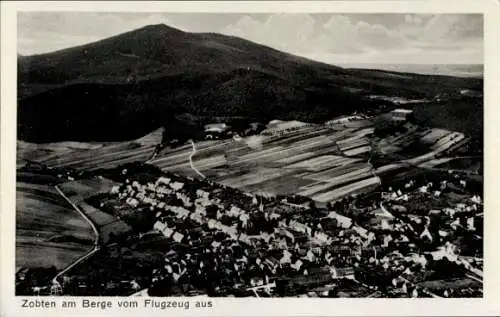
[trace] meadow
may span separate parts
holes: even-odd
[[[49,267],[54,265],[58,269],[62,269],[76,259],[89,251],[93,247],[94,236],[90,226],[55,190],[52,186],[46,185],[18,182],[16,197],[16,267]]]

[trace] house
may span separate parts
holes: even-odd
[[[184,237],[184,235],[178,232],[175,232],[172,237],[174,241],[178,242],[179,243],[181,242]]]
[[[433,238],[430,232],[427,227],[426,227],[420,235],[420,239],[424,240],[426,239],[431,242],[433,241]]]
[[[159,230],[157,231],[163,232],[163,230],[167,227],[166,224],[165,224],[160,221],[156,221],[153,227],[155,230]]]
[[[406,121],[412,115],[413,111],[414,110],[406,109],[396,109],[391,112],[391,119],[394,121]]]
[[[172,229],[165,226],[164,230],[162,232],[165,237],[170,238],[174,232]]]
[[[296,231],[304,233],[310,232],[312,230],[308,226],[301,223],[297,221],[291,221],[289,225],[290,228]]]
[[[204,223],[203,222],[203,215],[199,213],[195,212],[193,213],[191,213],[190,218],[191,219],[196,222],[200,224]]]
[[[243,233],[242,233],[238,236],[238,240],[245,243],[249,245],[251,245],[251,240],[249,236]]]
[[[383,245],[384,247],[388,247],[390,242],[393,241],[392,235],[388,234],[390,235],[384,235],[383,240]]]
[[[335,212],[331,212],[328,214],[328,218],[335,219],[340,227],[346,229],[351,227],[352,223],[352,219],[348,217],[341,215]]]
[[[466,207],[467,206],[463,203],[458,203],[456,206],[457,209],[461,211],[463,211]]]
[[[481,202],[481,197],[478,195],[474,195],[470,200],[476,204],[481,204],[482,200]]]
[[[459,258],[451,251],[444,247],[439,247],[437,250],[430,252],[429,253],[435,261],[440,260],[444,258],[454,261]]]
[[[291,266],[294,270],[299,271],[303,264],[303,263],[300,259],[295,262],[296,263],[291,264]]]
[[[156,182],[156,185],[165,184],[163,185],[168,185],[170,183],[171,179],[166,177],[164,177],[162,176],[158,178]]]
[[[294,131],[296,131],[305,127],[310,126],[306,123],[294,120],[290,121],[271,120],[268,125],[266,129],[261,132],[262,135],[278,135],[282,133]]]
[[[205,133],[210,134],[220,134],[226,132],[229,128],[229,126],[225,123],[213,123],[205,125],[204,129]]]
[[[173,189],[173,190],[178,191],[184,187],[184,183],[180,182],[173,182],[168,185]]]
[[[474,231],[476,230],[475,224],[475,220],[474,217],[471,217],[467,218],[467,230]]]
[[[326,234],[323,232],[317,231],[314,236],[320,243],[327,244],[330,242],[331,242],[331,237]]]
[[[131,206],[135,208],[136,207],[137,207],[139,203],[140,202],[136,200],[138,199],[133,198],[129,198],[131,197],[127,198],[126,203]]]
[[[359,226],[355,226],[354,225],[353,230],[363,238],[366,239],[368,238],[369,231]]]

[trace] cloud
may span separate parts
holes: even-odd
[[[260,21],[249,16],[244,16],[235,23],[226,27],[223,32],[227,34],[235,35],[299,54],[307,54],[320,52],[331,53],[363,52],[377,50],[387,50],[400,47],[406,40],[403,35],[380,24],[370,24],[362,21],[354,22],[346,15],[331,15],[325,23],[321,24],[309,14],[281,14],[271,14],[265,21]]]
[[[302,49],[309,44],[311,39],[315,36],[315,21],[310,15],[304,14],[288,14],[280,13],[271,15],[264,21],[260,21],[246,15],[240,18],[236,23],[229,25],[222,30],[222,33],[246,38],[262,44],[270,45],[276,48],[288,51],[296,51]]]
[[[19,42],[18,46],[20,54],[31,54],[51,51],[94,41],[148,25],[163,23],[187,31],[214,32],[237,36],[295,54],[305,56],[340,56],[349,60],[360,59],[385,60],[389,62],[394,59],[404,60],[404,53],[412,61],[420,58],[421,62],[437,63],[449,61],[477,58],[477,63],[482,63],[483,27],[482,15],[474,14],[388,14],[384,15],[370,14],[295,14],[287,13],[265,14],[208,14],[118,13],[64,12],[24,12],[19,14],[18,25]],[[443,60],[429,60],[431,56],[442,58],[447,55]]]
[[[428,40],[432,40],[453,41],[466,38],[482,36],[483,32],[483,20],[481,15],[464,15],[442,14],[440,15],[436,15],[429,20],[422,32],[422,37]]]

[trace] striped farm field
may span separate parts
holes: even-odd
[[[196,167],[198,170],[203,171],[223,166],[225,163],[226,165],[226,160],[223,155],[217,155],[212,157],[203,159],[201,160],[193,158],[193,163]]]
[[[322,202],[328,202],[333,201],[350,194],[362,192],[371,190],[377,187],[380,183],[380,178],[376,177],[372,177],[370,178],[364,179],[360,181],[335,189],[331,191],[313,196],[312,198],[317,201]]]
[[[444,146],[444,147],[448,148],[452,146],[453,144],[458,142],[464,139],[465,136],[461,133],[455,132],[453,132],[440,139],[432,145],[432,149],[438,149]]]
[[[354,135],[348,138],[345,138],[339,141],[337,141],[337,144],[348,144],[358,140],[367,136],[374,133],[374,128],[367,128],[358,131],[355,133],[352,134]]]
[[[31,161],[42,162],[55,158],[59,156],[67,155],[71,153],[76,152],[76,150],[62,146],[58,148],[47,148],[43,145],[36,144],[18,141],[16,152],[17,158],[21,160],[27,160]]]
[[[65,142],[49,144],[34,144],[18,141],[17,157],[27,160],[38,162],[54,168],[61,167],[69,167],[84,170],[93,170],[103,168],[113,168],[119,165],[136,161],[147,161],[152,155],[156,146],[161,142],[162,134],[162,130],[160,129],[136,140],[125,142],[103,143]]]
[[[54,158],[45,162],[48,165],[55,167],[59,166],[63,166],[73,163],[71,162],[77,163],[93,157],[100,157],[108,153],[112,153],[121,151],[132,150],[138,146],[134,145],[129,142],[123,142],[125,143],[110,144],[93,150],[81,151],[76,152],[69,155],[63,155]]]
[[[326,182],[315,182],[309,185],[303,186],[297,194],[303,196],[311,196],[315,194],[323,191],[333,187],[333,186],[335,186],[330,183]]]
[[[225,178],[219,182],[223,184],[233,187],[238,188],[247,186],[254,185],[265,182],[269,180],[284,176],[285,175],[290,175],[294,173],[294,171],[287,170],[276,168],[255,168],[257,169],[247,171],[249,172],[236,177]]]
[[[364,154],[371,150],[369,137],[375,130],[368,124],[364,123],[359,126],[334,130],[323,126],[313,126],[306,129],[276,136],[267,136],[253,137],[259,144],[249,144],[244,137],[241,141],[230,140],[226,141],[196,142],[196,152],[192,157],[192,163],[195,168],[211,179],[225,185],[251,192],[266,192],[272,194],[298,194],[312,197],[345,187],[349,189],[352,182],[359,182],[372,177],[373,173],[371,165],[365,163],[366,158],[348,157]],[[170,171],[197,178],[188,161],[193,149],[184,145],[182,149],[165,150],[154,159],[150,163],[165,171]],[[341,153],[338,144],[349,154]]]
[[[452,156],[453,151],[463,146],[468,141],[463,134],[442,129],[426,128],[407,122],[399,130],[380,134],[378,128],[385,132],[386,123],[376,117],[334,125],[312,124],[302,129],[274,135],[259,135],[221,140],[208,140],[188,142],[175,148],[166,147],[157,153],[155,151],[161,139],[161,131],[156,131],[142,138],[127,142],[100,144],[76,144],[52,145],[48,148],[41,146],[32,149],[32,156],[42,159],[51,167],[70,167],[91,171],[103,168],[112,168],[122,164],[140,161],[153,165],[162,170],[176,173],[194,178],[205,177],[222,184],[252,192],[265,191],[271,194],[299,194],[324,201],[354,192],[373,189],[378,183],[377,175],[383,176],[408,165],[419,165],[431,160],[441,159],[445,154]],[[60,188],[80,201],[92,193],[101,191],[100,185],[79,183],[65,184]],[[22,143],[18,148],[18,153],[29,154],[30,146]],[[375,153],[376,170],[368,163]],[[104,190],[110,186],[102,185]]]
[[[364,146],[353,148],[344,152],[345,155],[349,157],[358,155],[369,152],[372,150],[372,147],[368,145]]]
[[[125,143],[127,144],[111,145],[92,151],[88,151],[81,155],[74,155],[69,158],[59,159],[55,164],[46,163],[54,167],[97,168],[99,168],[101,164],[114,161],[123,158],[130,158],[136,156],[141,156],[146,150],[150,156],[153,153],[154,147],[149,146],[145,147],[141,147],[140,145],[133,143]]]
[[[442,129],[437,129],[437,128],[431,130],[420,138],[422,142],[432,144],[436,142],[441,138],[445,137],[446,135],[450,134],[450,131]]]
[[[367,138],[363,137],[363,138],[358,139],[348,143],[344,143],[340,144],[339,143],[338,141],[337,144],[339,147],[340,151],[344,152],[345,151],[358,147],[365,146],[370,144],[370,140]]]
[[[359,162],[351,164],[336,167],[315,173],[310,173],[303,176],[303,177],[315,180],[322,181],[327,181],[332,178],[342,176],[351,173],[359,171],[368,171],[372,168],[371,165],[363,162]]]
[[[322,156],[316,157],[308,159],[286,166],[285,168],[301,168],[306,169],[310,171],[319,171],[338,166],[342,166],[357,162],[361,159],[352,159],[341,156],[333,155],[326,155]]]
[[[299,191],[299,188],[306,186],[312,183],[312,181],[304,178],[288,174],[289,175],[284,175],[255,184],[247,186],[243,186],[241,189],[248,192],[257,194],[261,192],[272,193],[272,194],[283,195],[291,193],[295,193]]]
[[[140,161],[138,162],[142,162],[146,161],[151,157],[154,152],[154,147],[149,147],[151,148],[146,148],[136,152],[132,155],[119,155],[114,159],[109,158],[105,160],[94,160],[88,161],[81,165],[74,165],[71,167],[78,168],[87,170],[106,169],[110,169],[125,164]]]
[[[349,173],[343,174],[339,176],[331,177],[324,177],[322,178],[318,177],[310,178],[307,176],[304,177],[306,178],[317,181],[321,181],[326,183],[330,183],[336,186],[350,182],[354,180],[357,180],[362,179],[368,177],[372,175],[372,173],[371,169],[363,169],[359,170],[355,170]]]

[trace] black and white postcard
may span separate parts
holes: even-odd
[[[297,304],[299,314],[340,314],[395,312],[383,299],[400,299],[403,314],[500,313],[492,300],[498,292],[498,274],[494,271],[495,227],[494,167],[494,102],[487,87],[493,90],[495,73],[487,64],[495,58],[485,36],[494,32],[488,10],[499,8],[498,3],[462,1],[460,11],[450,0],[433,5],[426,1],[407,2],[406,7],[386,2],[268,2],[233,4],[226,2],[169,3],[88,1],[69,5],[15,2],[1,5],[10,11],[2,16],[2,35],[10,33],[9,41],[2,41],[2,196],[2,270],[9,317],[56,312],[63,314],[139,312],[155,315],[290,315]]]

